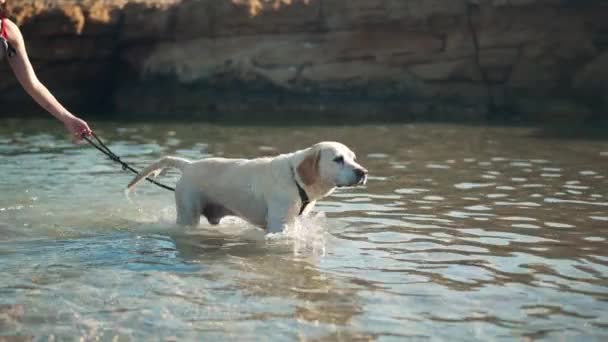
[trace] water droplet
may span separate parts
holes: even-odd
[[[470,183],[467,182],[463,183],[458,183],[453,186],[459,189],[470,189],[486,187],[497,185],[494,183]]]
[[[487,194],[486,197],[491,198],[501,198],[508,197],[508,195],[506,194]]]
[[[535,229],[541,228],[539,226],[531,224],[512,224],[511,226],[514,228]]]
[[[396,189],[395,192],[399,194],[418,194],[430,191],[428,189],[416,188],[399,188],[401,189]]]
[[[426,166],[427,168],[438,169],[448,169],[451,167],[447,165],[435,164],[427,164]]]
[[[368,158],[377,159],[383,159],[388,157],[388,155],[383,153],[371,153],[367,155]]]
[[[473,211],[488,211],[493,209],[489,207],[484,205],[473,205],[475,206],[471,206],[465,207],[465,209]]]
[[[433,201],[440,201],[445,200],[445,198],[441,196],[427,196],[423,198],[424,200]]]
[[[574,228],[574,226],[569,224],[560,223],[556,222],[545,222],[544,224],[549,227],[556,228]]]

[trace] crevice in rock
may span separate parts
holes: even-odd
[[[447,33],[442,33],[435,36],[441,41],[441,45],[439,49],[436,51],[439,53],[444,53],[447,49],[448,40],[448,36]]]
[[[176,38],[173,33],[176,32],[177,26],[178,28],[179,14],[178,8],[177,6],[173,6],[165,10],[169,12],[169,13],[165,31],[170,33],[169,35],[172,39],[177,40],[177,36]]]
[[[328,29],[325,15],[324,10],[324,4],[323,0],[319,0],[319,9],[318,16],[317,20],[318,20],[317,28],[317,32],[321,33],[325,33],[328,32]]]
[[[481,10],[478,4],[467,3],[467,22],[474,48],[474,61],[479,71],[484,85],[486,89],[487,97],[486,103],[487,109],[487,118],[490,119],[494,118],[497,114],[497,107],[493,92],[492,86],[489,80],[487,73],[480,63],[480,47],[478,33],[473,21],[473,12]]]
[[[115,43],[113,50],[108,59],[109,65],[108,76],[103,84],[99,88],[99,96],[98,98],[99,104],[98,108],[108,113],[113,113],[115,108],[114,103],[114,98],[115,92],[121,81],[121,76],[123,73],[123,66],[121,62],[122,45],[121,38],[121,32],[123,31],[125,24],[125,11],[119,11],[118,18],[115,31],[112,34],[112,39]]]
[[[207,29],[209,38],[214,40],[218,38],[218,34],[216,29],[218,22],[218,16],[216,8],[213,3],[214,2],[209,2],[206,4],[206,8],[208,15],[208,25]]]
[[[509,109],[512,111],[510,115],[512,116],[516,115],[514,112],[516,108],[516,104],[514,102],[512,96],[512,92],[510,95],[506,90],[510,83],[512,82],[514,73],[516,68],[521,61],[524,54],[524,45],[522,42],[517,48],[517,53],[513,61],[509,66],[505,72],[505,76],[502,82],[501,87],[502,91],[511,97],[507,99],[505,95],[503,101],[503,107],[505,107],[505,110]]]

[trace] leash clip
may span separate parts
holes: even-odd
[[[13,56],[17,53],[16,49],[12,46],[8,40],[8,36],[6,30],[5,18],[3,14],[1,18],[0,16],[0,40],[2,40],[2,43],[4,50],[9,58]]]

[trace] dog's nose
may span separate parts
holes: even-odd
[[[356,176],[358,180],[362,180],[363,179],[367,176],[368,172],[368,170],[364,169],[355,169],[354,171]]]

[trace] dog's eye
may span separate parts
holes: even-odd
[[[342,164],[344,163],[344,158],[343,156],[339,156],[333,159],[333,161],[337,163]]]

